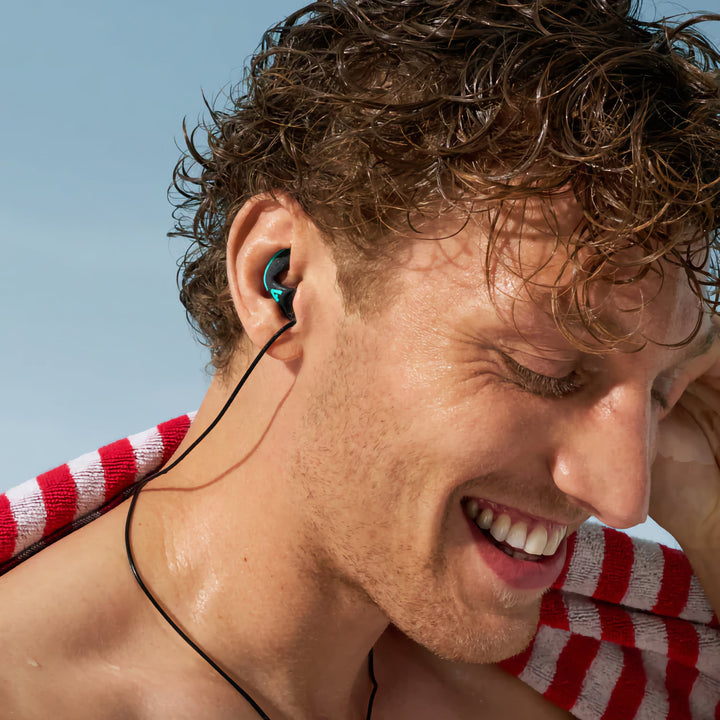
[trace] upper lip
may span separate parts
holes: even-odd
[[[543,524],[564,526],[568,527],[569,532],[573,532],[588,519],[589,515],[585,513],[576,512],[571,514],[560,513],[551,511],[538,513],[537,507],[533,513],[520,506],[512,504],[484,498],[478,495],[468,494],[463,497],[463,504],[469,500],[474,500],[482,507],[488,507],[496,509],[500,512],[506,509],[515,514],[523,516],[530,520]]]

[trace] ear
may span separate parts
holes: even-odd
[[[296,314],[297,324],[278,339],[268,351],[269,355],[286,363],[302,356],[302,312],[298,313],[296,305],[301,306],[300,287],[307,260],[306,237],[314,226],[294,199],[282,194],[277,196],[263,195],[253,197],[244,204],[235,217],[229,231],[227,249],[227,276],[235,309],[247,336],[257,348],[262,347],[274,333],[287,324],[288,319],[266,288],[263,279],[268,264],[275,254],[284,249],[291,249],[290,265],[285,276],[277,279],[284,285],[298,288],[293,308]]]

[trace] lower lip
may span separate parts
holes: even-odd
[[[463,513],[470,527],[473,539],[483,561],[494,573],[498,578],[511,587],[522,590],[535,590],[549,588],[559,575],[565,562],[566,550],[565,539],[553,556],[543,556],[539,561],[528,561],[511,557],[501,550],[488,540],[480,529]]]

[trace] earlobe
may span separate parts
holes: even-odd
[[[264,195],[251,198],[238,212],[233,222],[228,236],[227,253],[227,272],[229,286],[236,312],[248,338],[256,347],[260,347],[289,320],[288,310],[295,319],[292,304],[301,279],[304,262],[303,242],[308,219],[294,200],[286,196],[273,197]],[[297,326],[282,336],[273,346],[269,354],[277,359],[288,362],[303,355]]]

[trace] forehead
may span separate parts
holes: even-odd
[[[559,194],[552,199],[526,198],[464,218],[448,217],[423,228],[423,238],[411,245],[410,265],[423,270],[434,269],[461,306],[483,311],[477,314],[487,319],[490,310],[498,325],[537,343],[555,336],[588,352],[602,353],[616,348],[631,351],[649,342],[678,345],[692,338],[702,308],[684,270],[666,261],[644,262],[641,249],[627,245],[608,254],[609,242],[601,249],[589,244],[582,231],[584,214],[570,192]]]

